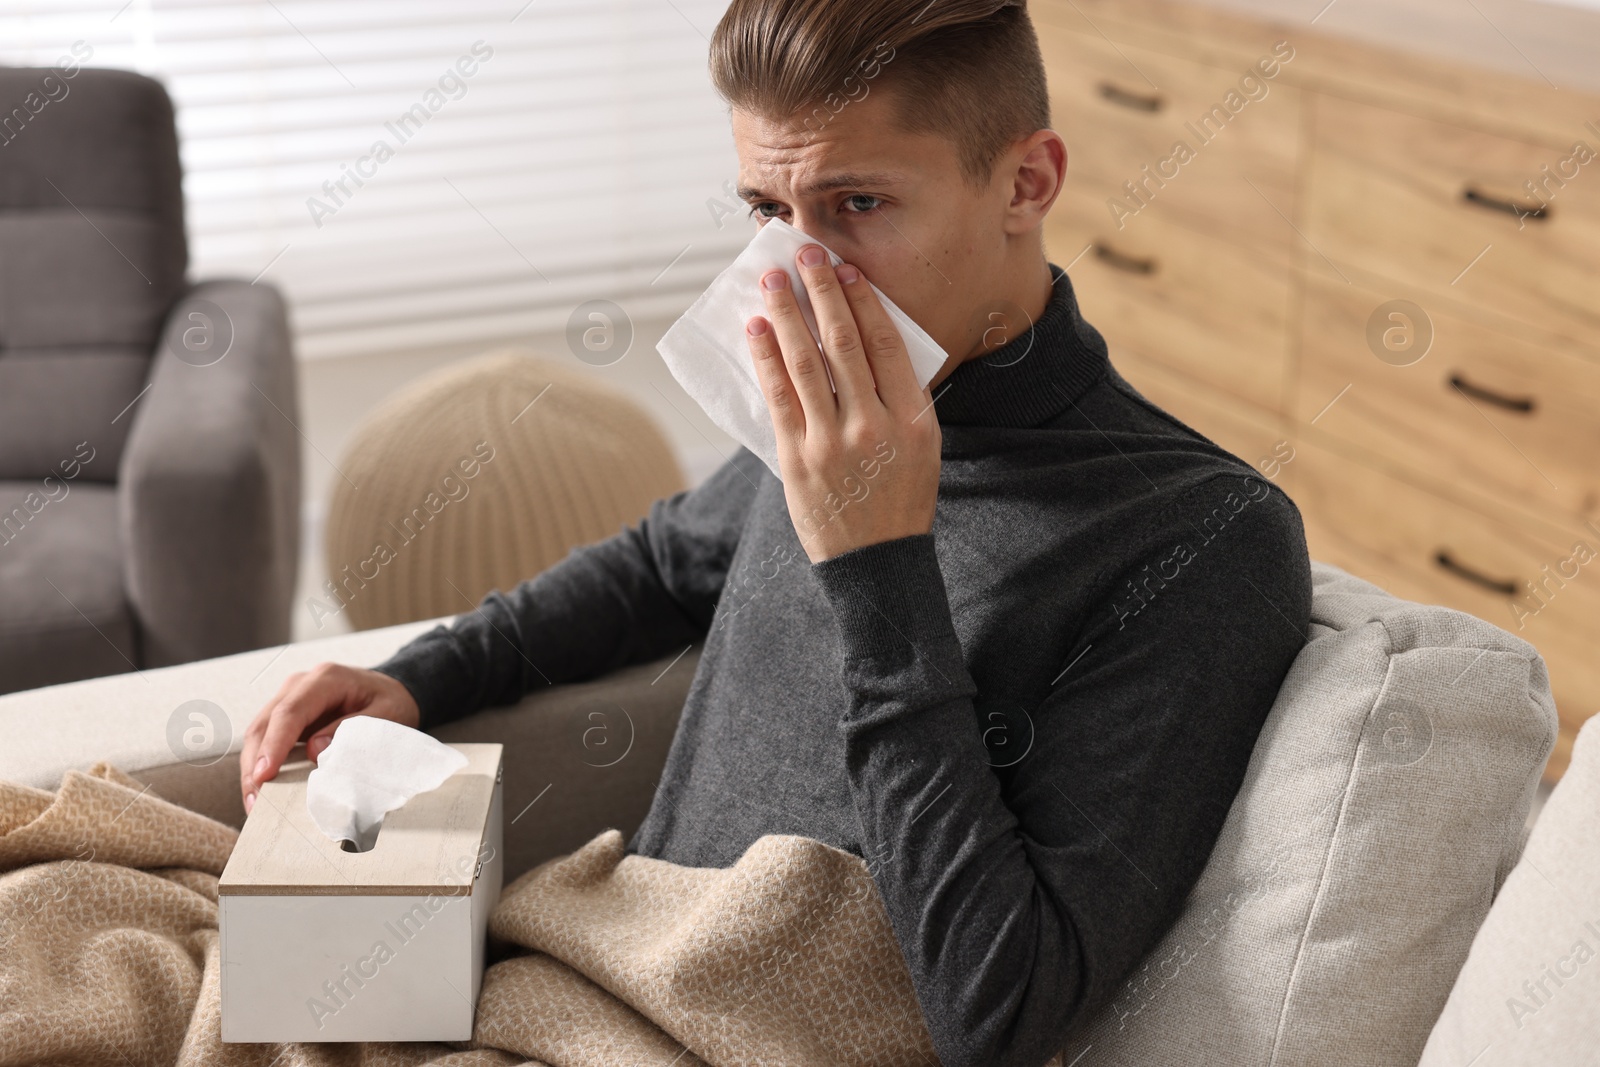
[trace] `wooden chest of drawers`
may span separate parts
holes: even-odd
[[[1405,597],[1467,610],[1532,642],[1547,660],[1562,732],[1545,774],[1553,782],[1565,768],[1576,729],[1600,703],[1600,97],[1452,60],[1421,56],[1182,0],[1035,0],[1031,7],[1049,73],[1054,125],[1069,144],[1068,183],[1045,225],[1048,258],[1070,270],[1087,318],[1108,337],[1114,364],[1148,397],[1271,476],[1299,503],[1312,553]],[[1600,14],[1561,15],[1600,39]]]

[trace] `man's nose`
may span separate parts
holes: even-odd
[[[818,242],[843,257],[848,258],[846,251],[841,245],[841,234],[830,228],[826,221],[815,213],[808,215],[795,210],[789,224],[806,236]]]
[[[821,240],[823,236],[820,217],[814,213],[807,214],[797,210],[793,212],[790,224],[805,235],[814,239]]]

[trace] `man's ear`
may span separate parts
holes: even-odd
[[[1014,144],[1003,158],[1011,185],[1011,196],[1006,211],[1006,229],[1008,233],[1025,233],[1038,227],[1061,191],[1065,176],[1068,157],[1066,145],[1058,133],[1049,129],[1041,129]]]

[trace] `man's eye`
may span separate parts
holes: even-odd
[[[846,203],[852,205],[856,210],[850,213],[867,213],[877,208],[881,202],[880,198],[866,194],[855,194],[846,199]],[[867,203],[862,204],[863,200]]]
[[[770,207],[782,211],[778,204],[770,202],[757,202],[751,206],[749,213],[749,217],[767,219],[776,217],[777,211],[770,213],[762,211],[763,208]]]

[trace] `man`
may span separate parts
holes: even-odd
[[[1103,1005],[1174,920],[1210,854],[1279,685],[1305,638],[1311,594],[1309,563],[1297,508],[1250,467],[1148,403],[1110,366],[1102,337],[1080,317],[1069,279],[1045,258],[1040,226],[1064,179],[1066,148],[1050,124],[1038,43],[1022,3],[976,0],[733,0],[711,43],[713,80],[730,105],[743,193],[757,218],[783,218],[844,258],[838,270],[798,257],[824,342],[819,353],[786,288],[768,289],[746,337],[777,435],[782,482],[743,448],[700,487],[654,503],[647,518],[409,644],[375,671],[328,665],[290,680],[250,727],[241,763],[247,803],[302,737],[314,759],[344,715],[369,713],[428,728],[542,687],[591,677],[705,642],[655,801],[628,851],[690,866],[729,866],[763,833],[805,834],[862,856],[871,867],[944,1064],[1042,1064]],[[871,279],[952,355],[927,389],[917,388],[903,345],[862,277]]]

